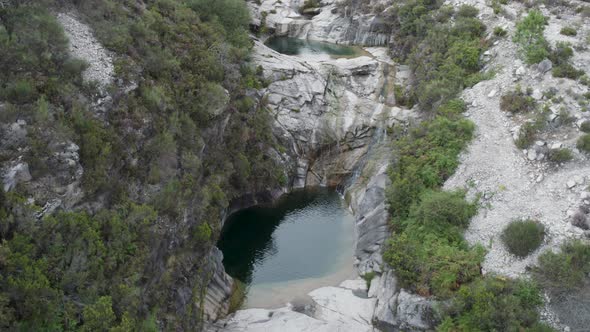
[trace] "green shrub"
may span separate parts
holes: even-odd
[[[539,10],[531,10],[526,17],[517,24],[514,38],[514,42],[520,45],[526,61],[529,64],[537,63],[549,56],[549,46],[543,35],[543,33],[547,20]]]
[[[443,297],[448,297],[462,284],[470,281],[478,276],[480,272],[480,265],[484,256],[484,251],[482,247],[469,248],[462,237],[463,231],[477,211],[476,204],[466,202],[462,192],[449,192],[425,191],[412,206],[408,218],[398,221],[396,233],[388,243],[388,247],[384,255],[385,260],[395,268],[397,276],[403,285],[424,295],[432,294]]]
[[[501,27],[495,27],[494,30],[494,35],[498,37],[502,37],[506,36],[508,32],[504,29]]]
[[[553,67],[552,72],[553,76],[559,78],[564,78],[577,79],[584,75],[586,73],[582,70],[579,70],[574,67],[570,64],[566,63]]]
[[[579,138],[576,145],[578,149],[584,152],[590,152],[590,134],[585,134]]]
[[[555,48],[551,52],[549,57],[551,61],[552,61],[554,65],[559,65],[566,64],[571,57],[573,57],[574,52],[570,44],[565,42],[557,42]]]
[[[512,113],[524,113],[532,111],[536,108],[536,103],[535,99],[519,90],[517,90],[504,95],[501,97],[500,106],[501,110],[506,111]]]
[[[560,32],[562,35],[571,36],[576,36],[577,34],[577,30],[575,28],[571,27],[563,27]]]
[[[401,286],[425,296],[433,295],[444,298],[450,297],[461,285],[472,281],[480,277],[481,265],[485,256],[485,250],[480,245],[470,249],[465,242],[452,242],[422,227],[411,225],[404,232],[395,234],[387,243],[387,248],[384,254],[384,260],[394,268]],[[453,238],[457,239],[462,233],[456,233]]]
[[[557,149],[550,149],[548,153],[548,157],[549,161],[557,163],[561,163],[569,161],[573,159],[572,151],[566,148],[559,148]]]
[[[454,24],[447,19],[452,9],[443,6],[439,11],[439,3],[420,0],[408,0],[395,5],[388,11],[391,15],[391,24],[396,38],[393,47],[395,55],[408,62],[416,78],[416,82],[410,94],[409,100],[415,100],[423,110],[434,111],[451,99],[462,89],[469,84],[483,78],[478,72],[482,64],[479,60],[480,55],[486,44],[481,42],[486,30],[485,25],[472,15],[477,11],[467,5],[455,17]]]
[[[590,133],[590,121],[583,121],[580,126],[580,130],[585,133]]]
[[[529,220],[512,221],[503,231],[501,237],[509,252],[519,257],[525,257],[539,247],[543,242],[545,234],[545,230],[543,225],[536,221]]]
[[[25,80],[20,80],[8,86],[6,93],[6,96],[8,100],[14,103],[18,104],[31,103],[37,99],[37,92],[33,85],[31,81]]]
[[[469,5],[464,4],[460,6],[457,12],[457,15],[461,17],[468,18],[472,18],[476,17],[479,13],[479,11],[476,7]]]
[[[536,285],[527,281],[514,281],[504,278],[490,276],[462,286],[457,295],[451,302],[449,307],[444,310],[446,318],[436,330],[445,332],[462,331],[551,331],[551,328],[538,323],[539,317],[538,309],[543,303],[540,291]]]
[[[440,229],[441,231],[450,227],[464,229],[469,225],[470,220],[475,214],[477,210],[476,205],[466,202],[464,198],[464,193],[460,192],[449,192],[427,191],[420,197],[420,204],[413,206],[410,212],[410,219],[418,225],[434,230]]]
[[[391,211],[393,216],[406,217],[412,202],[416,201],[421,192],[426,189],[432,189],[440,187],[444,182],[454,171],[458,164],[457,158],[460,152],[472,137],[474,129],[473,123],[463,119],[451,120],[447,118],[438,117],[429,122],[424,122],[416,128],[407,136],[397,142],[397,156],[391,170],[392,186],[388,193]]]
[[[84,321],[83,331],[108,331],[113,325],[116,319],[112,306],[112,300],[110,296],[103,296],[98,299],[94,304],[86,306],[83,311]]]
[[[547,251],[540,256],[538,262],[538,267],[533,269],[533,276],[541,285],[554,291],[558,291],[571,290],[576,288],[585,286],[590,272],[590,245],[579,240],[573,240],[563,244],[558,252]]]

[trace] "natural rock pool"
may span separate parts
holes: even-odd
[[[308,56],[323,56],[327,55],[331,58],[353,58],[367,54],[361,47],[342,45],[316,41],[303,39],[280,36],[276,36],[268,39],[265,44],[270,48],[280,53],[288,55]]]
[[[248,290],[244,308],[270,308],[279,307],[319,287],[337,284],[354,275],[352,258],[354,246],[354,220],[340,196],[332,190],[324,188],[300,190],[284,196],[276,203],[270,206],[248,208],[235,213],[228,218],[218,244],[224,256],[223,264],[227,273],[245,284]]]

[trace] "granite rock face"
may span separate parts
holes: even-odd
[[[262,0],[259,5],[255,2],[249,3],[253,18],[253,25],[261,27],[263,25],[272,31],[275,35],[314,40],[340,44],[350,44],[366,46],[384,46],[389,43],[391,32],[390,28],[379,15],[380,8],[386,1],[378,0],[368,1],[350,1],[348,5],[334,0],[324,0],[321,7],[313,9],[312,16],[298,11],[303,4],[304,0],[285,0],[278,2],[271,0]]]
[[[432,330],[436,322],[432,302],[416,295],[412,295],[403,290],[399,290],[392,270],[374,278],[371,283],[371,288],[367,291],[366,282],[362,279],[348,280],[343,282],[337,287],[322,287],[309,293],[309,302],[303,305],[294,306],[290,305],[277,309],[252,309],[240,310],[230,316],[207,327],[206,331],[213,332],[227,331],[232,332],[261,331],[329,331],[351,332],[376,331],[421,331]]]
[[[383,138],[384,129],[410,121],[413,116],[413,112],[393,106],[392,100],[395,71],[390,61],[383,60],[379,57],[362,56],[350,59],[333,59],[290,56],[278,53],[258,41],[255,44],[254,61],[263,68],[263,75],[270,84],[262,92],[266,97],[268,107],[275,116],[275,133],[289,149],[288,153],[293,159],[293,167],[295,171],[293,187],[301,187],[313,185],[336,185],[352,174],[372,146]],[[374,53],[381,51],[375,48]]]
[[[207,291],[205,296],[203,309],[205,321],[214,321],[227,314],[229,307],[229,299],[232,293],[233,285],[233,281],[231,277],[225,273],[222,262],[223,258],[223,255],[217,247],[213,247],[209,255],[208,262],[208,268],[212,275],[207,286]]]

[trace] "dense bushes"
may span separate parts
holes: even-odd
[[[547,20],[539,10],[531,10],[525,18],[517,24],[514,38],[514,42],[520,45],[523,54],[526,62],[529,64],[537,63],[541,61],[549,55],[549,46],[543,35],[543,33]]]
[[[463,239],[462,234],[469,221],[476,211],[475,204],[465,202],[463,192],[441,192],[425,191],[412,206],[408,217],[394,227],[398,228],[390,242],[384,257],[395,268],[396,274],[403,286],[410,288],[423,295],[433,295],[448,297],[463,284],[472,280],[480,275],[480,267],[485,251],[479,247],[471,249]]]
[[[0,330],[101,330],[111,328],[115,331],[198,329],[202,318],[201,297],[210,276],[203,263],[215,237],[222,210],[235,195],[285,183],[285,175],[267,151],[278,147],[270,129],[271,116],[257,100],[249,97],[252,88],[261,87],[260,76],[248,63],[251,44],[247,34],[248,10],[241,0],[143,1],[47,1],[15,1],[0,8],[0,102],[27,121],[29,148],[22,151],[35,179],[62,174],[50,169],[54,146],[72,141],[79,146],[80,161],[84,169],[81,207],[88,207],[97,214],[70,213],[37,220],[29,204],[21,196],[38,198],[36,188],[19,187],[0,208]],[[87,64],[68,56],[68,44],[61,27],[51,13],[62,11],[61,5],[76,9],[81,20],[91,25],[97,37],[113,54],[115,61],[116,83],[106,87],[113,99],[97,112],[94,108],[96,86],[82,82],[81,73]],[[175,306],[178,286],[189,291],[182,312]],[[151,232],[157,218],[159,226],[158,233]],[[127,91],[132,82],[138,84],[137,90]],[[223,126],[217,127],[221,113],[224,119]],[[174,225],[174,233],[164,229]]]
[[[470,121],[461,119],[451,119],[440,116],[429,122],[425,122],[413,129],[409,135],[401,139],[397,144],[397,155],[390,174],[392,181],[392,189],[388,194],[392,215],[396,218],[404,218],[408,215],[409,209],[412,204],[424,190],[437,188],[441,186],[448,177],[452,175],[458,164],[457,158],[459,154],[473,135],[474,127]]]
[[[543,242],[545,234],[545,230],[543,225],[536,221],[530,220],[520,220],[511,222],[503,231],[501,237],[509,252],[519,257],[525,257],[538,248]]]
[[[482,38],[485,32],[485,27],[482,22],[475,18],[477,11],[473,6],[462,6],[456,14],[449,6],[439,9],[440,3],[434,1],[420,0],[412,0],[395,5],[388,12],[395,35],[393,49],[395,54],[401,59],[407,61],[416,76],[416,84],[405,99],[417,101],[422,109],[429,111],[433,111],[451,99],[463,88],[476,83],[483,78],[478,72],[481,67],[479,58],[486,43]],[[454,16],[454,21],[449,19]]]
[[[538,323],[539,317],[538,308],[543,302],[538,288],[533,283],[526,281],[514,280],[491,276],[466,285],[462,286],[448,308],[445,311],[448,316],[436,330],[441,331],[538,331],[553,331],[550,327]]]
[[[539,283],[553,292],[557,292],[575,289],[579,287],[585,287],[589,281],[590,267],[590,245],[579,240],[573,240],[562,245],[558,254],[548,250],[539,257],[539,264],[533,271],[533,275]]]
[[[466,202],[462,192],[440,192],[431,190],[439,188],[454,171],[458,164],[457,156],[472,137],[474,128],[472,123],[457,116],[466,108],[461,100],[452,100],[437,110],[441,115],[414,128],[409,135],[396,142],[397,151],[394,163],[389,173],[393,183],[387,195],[394,222],[395,232],[388,244],[384,259],[395,268],[397,276],[403,285],[424,295],[433,294],[439,296],[448,297],[463,284],[478,276],[480,272],[479,264],[483,260],[484,250],[479,247],[471,249],[462,238],[462,232],[476,211],[475,204]]]
[[[154,231],[156,213],[147,206],[128,205],[117,211],[104,211],[93,217],[83,213],[63,213],[43,220],[39,223],[30,225],[28,229],[22,229],[0,245],[0,268],[3,272],[3,277],[0,281],[0,294],[10,300],[11,305],[0,310],[12,312],[12,319],[4,322],[9,326],[26,330],[43,330],[49,327],[56,329],[60,327],[73,328],[79,325],[82,311],[86,329],[91,330],[104,326],[112,327],[118,325],[117,318],[125,316],[129,319],[136,320],[142,294],[137,273],[145,267],[151,246],[155,244]]]

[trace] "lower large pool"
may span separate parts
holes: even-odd
[[[317,188],[294,192],[283,197],[276,203],[270,206],[253,207],[236,212],[227,219],[218,244],[224,255],[224,265],[227,273],[247,285],[247,297],[243,307],[271,308],[281,306],[318,287],[337,284],[353,275],[354,220],[340,196],[332,190],[324,188]]]

